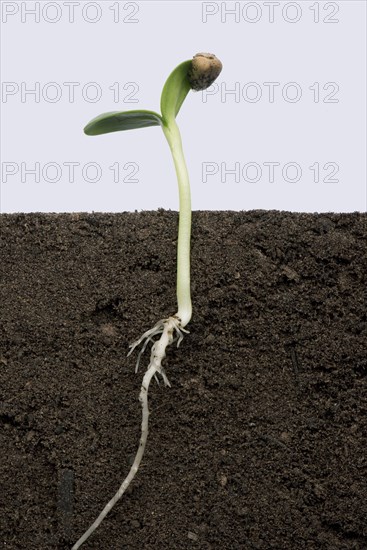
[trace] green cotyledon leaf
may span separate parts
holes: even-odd
[[[84,128],[84,133],[91,136],[104,134],[119,131],[142,128],[153,126],[159,126],[163,124],[162,117],[157,113],[153,111],[141,110],[133,110],[131,111],[125,111],[121,112],[117,111],[104,113],[91,120]]]
[[[192,63],[192,61],[188,60],[177,66],[172,72],[166,81],[161,94],[161,111],[164,122],[168,122],[176,117],[182,105],[182,104],[191,88],[188,78],[188,73]]]

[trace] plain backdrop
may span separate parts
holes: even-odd
[[[313,2],[303,1],[293,2],[107,1],[91,2],[80,1],[1,2],[1,212],[54,212],[93,211],[114,212],[178,208],[177,184],[168,146],[159,126],[87,138],[82,129],[88,121],[103,112],[136,109],[159,110],[160,93],[167,77],[178,64],[199,52],[213,52],[222,60],[223,70],[216,83],[207,93],[190,92],[178,116],[192,187],[193,210],[234,210],[273,209],[300,212],[343,212],[366,211],[366,3],[362,1]]]

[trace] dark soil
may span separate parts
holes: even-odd
[[[366,335],[367,216],[363,214],[302,214],[255,211],[251,212],[196,212],[193,217],[192,264],[193,318],[181,347],[169,349],[165,367],[173,388],[152,384],[150,402],[150,434],[142,466],[129,490],[83,548],[103,550],[202,550],[273,549],[280,550],[367,549],[367,370]],[[130,467],[140,436],[141,411],[138,396],[147,353],[140,374],[134,374],[135,357],[126,358],[129,344],[161,318],[175,313],[175,269],[177,213],[162,211],[130,214],[1,215],[1,303],[2,313],[0,361],[0,509],[1,549],[69,549],[92,522],[117,489]]]

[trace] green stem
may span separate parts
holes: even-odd
[[[170,147],[175,167],[179,189],[179,223],[177,253],[177,294],[178,310],[177,315],[181,321],[180,325],[183,329],[189,322],[192,314],[192,309],[190,289],[190,248],[191,226],[191,202],[189,178],[186,164],[183,152],[180,132],[175,119],[171,119],[162,126],[163,131]]]

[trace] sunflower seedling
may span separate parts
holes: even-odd
[[[143,378],[139,398],[142,408],[141,437],[134,461],[128,474],[115,495],[107,504],[95,521],[71,549],[77,550],[90,536],[121,497],[137,473],[145,449],[148,433],[148,392],[151,380],[159,374],[167,387],[170,384],[162,364],[166,354],[166,348],[176,340],[178,348],[184,334],[188,332],[185,328],[191,319],[192,311],[190,288],[190,257],[191,211],[190,184],[182,146],[180,131],[176,122],[176,117],[190,89],[198,91],[208,88],[220,74],[222,65],[215,55],[206,53],[199,53],[191,60],[186,61],[177,66],[170,75],[164,85],[161,96],[161,113],[145,110],[137,110],[105,113],[93,119],[84,129],[85,134],[92,136],[114,132],[160,125],[168,142],[172,155],[177,177],[179,190],[179,220],[177,250],[177,278],[176,283],[178,308],[175,314],[158,322],[131,345],[129,355],[141,344],[136,365],[137,372],[142,354],[150,343],[152,344],[149,364]]]

